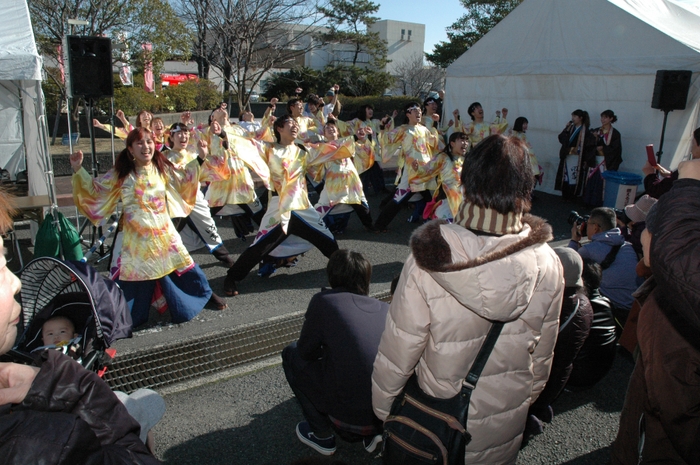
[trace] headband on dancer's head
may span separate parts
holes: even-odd
[[[178,125],[173,125],[169,131],[171,135],[184,130],[183,128]]]
[[[418,104],[414,104],[406,109],[406,112],[409,112],[413,110],[419,110],[421,109],[419,105]]]

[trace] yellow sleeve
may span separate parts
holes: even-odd
[[[351,136],[331,142],[307,145],[307,166],[323,164],[330,161],[353,157],[355,154],[355,144],[354,137]]]
[[[93,178],[82,166],[79,171],[73,174],[72,178],[73,196],[74,202],[79,212],[90,220],[93,224],[97,225],[114,212],[121,195],[121,183],[118,178],[115,170],[111,170],[104,175],[98,178]]]

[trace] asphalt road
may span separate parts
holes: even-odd
[[[163,390],[168,407],[165,417],[155,429],[158,457],[167,463],[190,464],[288,464],[299,458],[317,454],[296,439],[294,425],[303,418],[276,358],[215,377],[216,381],[209,379]],[[239,286],[241,295],[227,299],[230,308],[220,312],[205,310],[192,321],[181,325],[170,325],[167,315],[153,314],[148,324],[136,331],[132,339],[118,341],[113,345],[121,354],[188,339],[203,338],[222,329],[251,325],[262,320],[305,310],[312,295],[326,285],[325,268],[327,260],[315,249],[305,255],[295,268],[283,269],[267,279],[258,278],[254,269]],[[520,455],[519,464],[598,464],[607,462],[609,452],[607,448],[614,438],[632,363],[619,358],[611,373],[592,390],[581,393],[564,393],[555,405],[555,418],[544,434],[533,439]],[[405,222],[411,211],[405,209],[395,218],[386,234],[366,233],[354,214],[345,234],[338,237],[339,246],[362,252],[373,265],[371,293],[386,292],[394,276],[399,274],[408,252],[408,240],[416,225]],[[571,228],[565,223],[571,209],[583,211],[581,207],[555,196],[537,193],[532,212],[548,219],[554,230],[555,242],[567,239]],[[225,269],[209,254],[202,250],[192,254],[207,276],[215,292],[222,293]],[[380,464],[380,460],[366,453],[360,445],[339,442],[337,458],[349,464]],[[230,222],[219,220],[219,231],[229,250],[237,256],[249,243],[234,237]],[[27,230],[19,229],[18,233],[25,260],[32,257]],[[378,213],[379,196],[369,196],[374,218]],[[74,209],[64,209],[66,215],[74,214]],[[97,265],[98,269],[107,269],[103,261]]]
[[[192,464],[290,464],[297,459],[319,455],[314,451],[300,442],[295,435],[295,424],[303,419],[301,410],[286,382],[279,357],[274,358],[271,366],[252,365],[250,373],[165,396],[167,410],[163,419],[154,430],[157,447],[157,456],[166,463],[187,465]],[[553,422],[547,425],[544,433],[533,438],[519,454],[518,463],[523,465],[548,464],[597,465],[607,463],[609,458],[609,446],[615,438],[627,383],[633,367],[632,363],[619,356],[612,370],[598,385],[587,391],[576,393],[564,392],[553,406],[555,413]],[[366,452],[360,443],[347,443],[338,439],[335,458],[351,465],[380,465],[382,460]]]

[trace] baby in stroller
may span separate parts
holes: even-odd
[[[101,377],[106,370],[108,362],[116,352],[109,347],[114,340],[131,336],[131,320],[129,311],[120,289],[111,281],[101,276],[91,266],[76,262],[65,262],[49,258],[40,258],[28,264],[22,274],[23,287],[21,293],[24,306],[24,315],[27,326],[15,350],[34,355],[47,350],[56,350],[72,358],[87,369],[95,372]],[[151,429],[162,417],[165,411],[165,403],[160,395],[149,389],[140,389],[130,395],[120,392],[114,392],[130,414],[141,426],[140,438],[149,447],[150,451],[154,452],[154,441]]]
[[[77,338],[78,335],[75,331],[75,326],[69,318],[61,316],[55,316],[46,321],[42,327],[42,340],[45,346],[61,347],[69,344],[71,340]]]

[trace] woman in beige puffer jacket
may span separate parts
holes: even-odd
[[[552,238],[550,226],[542,219],[521,213],[528,210],[532,179],[526,152],[519,140],[491,135],[467,156],[462,176],[466,199],[453,224],[435,221],[417,229],[411,240],[411,253],[404,266],[389,312],[372,374],[373,406],[378,417],[385,421],[393,401],[415,369],[422,391],[439,398],[449,398],[456,395],[490,328],[492,321],[501,321],[505,324],[471,398],[466,426],[473,439],[466,449],[466,463],[493,464],[515,463],[529,407],[542,390],[548,377],[556,339],[564,284],[561,263],[546,242]],[[498,183],[488,183],[488,179],[499,179]]]

